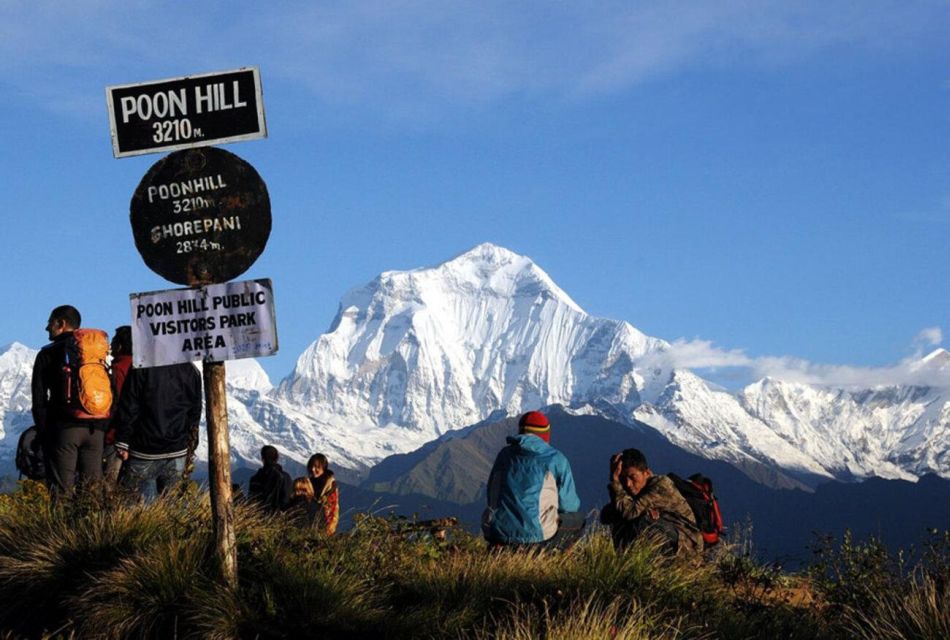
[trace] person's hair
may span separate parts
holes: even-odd
[[[114,334],[113,341],[119,346],[123,353],[128,354],[132,354],[132,340],[131,327],[128,325],[123,325],[116,328]]]
[[[67,325],[73,329],[78,329],[81,325],[81,314],[76,308],[70,305],[62,305],[53,309],[50,315],[50,320],[63,320]]]
[[[261,458],[264,463],[275,463],[279,460],[279,455],[278,451],[274,446],[270,445],[264,445],[261,450]]]
[[[645,455],[639,450],[634,448],[624,449],[621,455],[622,463],[624,467],[632,467],[640,471],[645,471],[649,468]]]
[[[319,463],[321,467],[325,472],[328,468],[328,459],[324,454],[320,453],[316,453],[311,456],[308,461],[307,466],[307,472],[310,473],[315,463]]]
[[[310,501],[314,499],[315,493],[310,479],[305,477],[299,477],[294,480],[293,489],[293,497],[303,497]]]

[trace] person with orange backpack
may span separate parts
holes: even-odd
[[[32,411],[40,443],[45,453],[48,485],[54,496],[71,493],[77,481],[94,482],[102,479],[103,436],[111,413],[112,394],[106,361],[109,348],[108,335],[99,329],[81,329],[81,315],[75,307],[62,304],[51,311],[46,327],[50,343],[41,349],[35,359],[31,383],[32,397]]]

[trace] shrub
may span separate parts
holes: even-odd
[[[837,624],[848,637],[887,640],[892,638],[939,639],[950,638],[950,531],[932,530],[919,555],[912,550],[891,553],[881,541],[873,539],[866,543],[856,543],[848,533],[838,547],[826,538],[817,548],[818,562],[811,569],[828,604],[827,615],[835,617]],[[910,557],[916,559],[911,567]]]

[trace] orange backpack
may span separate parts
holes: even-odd
[[[104,419],[110,416],[113,399],[111,384],[106,362],[109,350],[109,344],[106,332],[96,329],[76,329],[66,344],[64,370],[66,407],[71,418],[83,420]]]

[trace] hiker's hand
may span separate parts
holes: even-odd
[[[124,449],[121,449],[117,448],[116,451],[116,455],[125,462],[128,459],[129,455],[128,451]]]
[[[617,453],[612,455],[610,461],[610,477],[612,481],[619,482],[622,465],[622,453]]]

